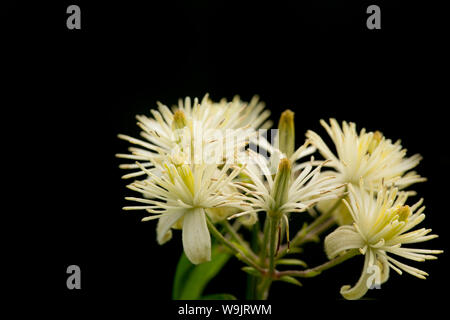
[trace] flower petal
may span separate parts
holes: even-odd
[[[380,284],[382,284],[386,282],[388,280],[389,276],[389,270],[390,270],[388,261],[386,257],[381,255],[379,255],[377,260],[377,264],[381,270],[380,280]]]
[[[353,226],[341,226],[327,236],[324,241],[326,254],[330,260],[335,257],[342,252],[346,250],[351,249],[363,248],[365,245],[365,243],[361,236],[356,230]]]
[[[157,226],[157,240],[160,245],[161,245],[170,240],[172,236],[171,227],[183,216],[186,211],[184,210],[172,210],[166,212],[168,213],[164,213],[159,219]]]
[[[189,260],[194,264],[197,264],[211,260],[211,240],[206,220],[204,209],[198,207],[197,209],[189,210],[184,217],[182,236],[184,251]]]
[[[372,275],[372,273],[370,273],[368,268],[370,263],[370,254],[366,254],[364,264],[363,270],[359,279],[355,286],[351,287],[350,285],[346,285],[342,286],[340,292],[343,297],[348,300],[356,300],[360,298],[365,295],[369,288],[368,289],[367,283],[369,279]]]

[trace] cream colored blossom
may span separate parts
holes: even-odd
[[[378,285],[384,283],[389,278],[389,268],[393,269],[400,274],[404,271],[422,279],[429,274],[423,271],[405,264],[392,257],[394,255],[416,261],[423,261],[437,258],[432,254],[440,254],[441,250],[416,249],[403,247],[404,245],[426,241],[438,237],[430,233],[431,229],[424,228],[410,231],[424,220],[422,200],[410,207],[405,204],[409,194],[405,192],[398,192],[398,188],[389,188],[380,185],[376,198],[373,190],[367,192],[361,179],[360,188],[349,184],[349,201],[344,201],[354,220],[354,224],[339,227],[325,238],[325,248],[327,256],[331,259],[350,249],[359,249],[361,253],[365,255],[365,260],[363,269],[360,279],[354,287],[346,285],[341,288],[341,294],[347,299],[359,299],[368,291],[369,287],[374,284]],[[370,277],[375,272],[378,283],[370,283]]]
[[[320,201],[337,198],[343,186],[334,182],[334,177],[330,176],[324,178],[320,178],[320,166],[315,168],[308,162],[300,168],[296,169],[292,168],[292,160],[296,160],[312,152],[308,148],[308,143],[306,143],[295,151],[290,160],[278,151],[279,157],[273,157],[278,160],[275,164],[272,158],[268,159],[256,153],[251,153],[250,160],[244,172],[249,177],[251,182],[247,183],[236,182],[235,185],[245,193],[244,197],[245,201],[251,205],[252,209],[237,214],[231,217],[237,217],[258,212],[266,212],[269,216],[274,215],[280,218],[283,217],[287,225],[288,223],[286,213],[297,212],[304,212]],[[276,164],[278,168],[274,177],[271,168]]]
[[[254,142],[257,129],[271,127],[271,121],[266,119],[270,116],[270,111],[264,109],[265,106],[256,95],[249,103],[242,102],[237,95],[230,103],[223,99],[219,103],[215,103],[209,99],[207,94],[200,103],[197,98],[192,102],[189,97],[179,101],[178,105],[170,109],[164,104],[158,103],[158,110],[150,110],[153,117],[142,115],[137,115],[138,125],[142,130],[140,140],[120,133],[119,138],[127,141],[136,146],[129,147],[130,154],[117,154],[117,157],[141,162],[142,166],[153,171],[155,162],[161,164],[175,149],[179,155],[179,145],[190,146],[191,149],[207,149],[212,154],[208,154],[204,151],[192,151],[192,156],[201,157],[208,159],[215,158],[220,162],[224,158],[236,157],[236,152],[243,152],[243,146],[251,141]],[[134,162],[120,165],[121,169],[137,169],[137,171],[124,175],[123,178],[131,178],[146,175]],[[201,162],[200,160],[191,158],[190,161]]]
[[[206,95],[200,103],[196,98],[193,103],[189,97],[170,110],[167,106],[159,103],[158,110],[151,110],[153,117],[137,116],[142,140],[119,134],[119,138],[126,140],[136,146],[129,149],[130,154],[119,154],[117,157],[138,161],[134,163],[120,165],[125,169],[138,169],[122,178],[131,178],[142,177],[143,180],[132,183],[129,188],[140,193],[142,197],[128,197],[127,199],[147,204],[143,206],[129,206],[124,209],[144,209],[153,214],[143,221],[158,219],[157,238],[160,245],[171,238],[171,229],[183,229],[183,245],[187,256],[194,264],[210,260],[210,239],[205,218],[207,213],[213,222],[217,222],[242,209],[238,194],[232,183],[243,167],[231,170],[231,165],[237,163],[242,157],[245,146],[255,137],[257,128],[271,126],[267,119],[270,114],[256,97],[248,104],[235,97],[231,103],[224,100],[214,104]]]
[[[331,138],[336,148],[336,154],[332,152],[319,135],[312,131],[307,131],[307,136],[316,147],[325,159],[329,160],[327,166],[336,170],[332,174],[337,176],[337,180],[342,183],[350,183],[358,187],[360,179],[364,179],[364,186],[379,186],[383,182],[388,185],[394,185],[400,188],[404,188],[414,183],[423,181],[426,179],[409,170],[417,166],[421,159],[421,156],[417,154],[410,157],[406,157],[406,149],[402,148],[400,140],[394,143],[390,139],[386,139],[380,132],[368,132],[363,128],[358,135],[355,123],[343,122],[341,127],[335,119],[330,119],[330,125],[321,119],[321,123]]]
[[[191,165],[185,164],[177,165],[166,161],[161,175],[157,176],[138,163],[138,165],[150,178],[142,181],[136,181],[128,186],[131,190],[139,192],[147,198],[127,197],[127,200],[135,201],[144,204],[139,206],[126,206],[124,210],[145,210],[152,215],[141,219],[145,221],[158,219],[157,232],[157,240],[159,244],[163,244],[170,239],[172,235],[171,228],[181,226],[184,251],[191,262],[195,264],[209,261],[211,257],[211,242],[206,220],[206,211],[221,208],[242,208],[242,203],[235,194],[226,194],[221,191],[227,189],[233,179],[241,172],[242,168],[235,168],[229,174],[228,171],[232,169],[230,165],[225,165],[219,170],[215,164]]]

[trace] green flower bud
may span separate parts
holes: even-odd
[[[294,117],[294,113],[290,110],[285,110],[281,115],[278,126],[279,134],[278,138],[279,140],[279,148],[288,158],[294,153],[295,147],[295,134]]]
[[[291,177],[291,162],[286,158],[282,158],[279,164],[278,169],[276,174],[271,196],[272,196],[274,200],[274,204],[272,212],[268,213],[276,216],[278,213],[278,209],[284,204],[288,201],[288,193],[290,185]]]

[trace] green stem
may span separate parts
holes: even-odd
[[[299,243],[301,244],[315,238],[324,232],[336,223],[334,217],[330,217],[321,224],[307,234],[305,236],[301,242]]]
[[[334,224],[334,219],[330,218],[333,212],[337,209],[341,202],[341,198],[339,198],[330,209],[326,212],[322,214],[309,225],[306,227],[301,229],[293,238],[290,243],[291,247],[298,246],[312,239],[318,235],[326,230]],[[286,245],[283,245],[278,256],[282,257],[288,253],[288,249]]]
[[[326,212],[322,214],[312,223],[306,228],[302,234],[298,233],[294,238],[292,241],[292,243],[294,246],[302,243],[302,241],[307,234],[326,221],[338,207],[340,204],[341,199],[338,199],[332,207]]]
[[[268,245],[269,235],[270,221],[269,217],[266,217],[264,225],[263,236],[262,246],[260,249],[260,261],[261,265],[266,266],[266,258]]]
[[[225,229],[238,244],[245,249],[246,253],[247,253],[251,256],[253,260],[257,260],[258,258],[257,256],[252,250],[249,246],[236,231],[230,224],[229,222],[225,220],[226,221],[221,222]]]
[[[277,244],[277,227],[280,220],[276,217],[271,217],[268,215],[266,219],[268,219],[269,231],[269,235],[268,239],[269,243],[269,262],[268,271],[264,275],[260,284],[257,289],[258,293],[257,295],[258,299],[263,299],[263,300],[267,299],[269,291],[275,272],[275,252]]]
[[[322,272],[335,266],[355,256],[356,255],[360,254],[359,250],[353,249],[342,255],[323,264],[316,267],[301,271],[297,270],[277,271],[274,278],[278,279],[283,276],[289,276],[307,278],[314,277],[318,275]]]
[[[242,260],[245,263],[251,266],[257,270],[262,273],[265,273],[265,270],[262,268],[255,262],[245,255],[245,253],[237,247],[232,242],[228,240],[221,234],[210,220],[208,216],[207,218],[207,222],[209,230],[214,237],[220,242],[228,248],[234,253],[237,255],[238,259]]]
[[[256,287],[258,283],[259,278],[253,275],[249,274],[247,276],[246,299],[249,300],[253,300],[257,299],[256,292]],[[251,231],[251,237],[250,246],[253,252],[259,252],[261,245],[259,237],[260,231],[260,224],[259,220],[252,226]]]
[[[270,227],[269,232],[270,230],[269,239],[269,275],[271,275],[274,273],[275,265],[275,252],[277,245],[277,239],[278,241],[277,234],[277,228],[279,221],[278,219],[274,218],[270,218]]]

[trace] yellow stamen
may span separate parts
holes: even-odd
[[[379,131],[375,131],[373,134],[372,139],[369,145],[368,149],[368,153],[371,154],[372,154],[377,147],[381,141],[383,137],[382,133]]]
[[[193,196],[194,194],[194,178],[191,170],[189,166],[187,165],[182,165],[177,168],[177,170],[179,174],[183,181],[190,191]]]
[[[411,214],[411,210],[409,206],[407,205],[403,205],[405,206],[402,206],[395,211],[395,215],[396,213],[398,216],[398,220],[400,221],[404,221],[406,222],[408,218],[409,218]]]
[[[187,126],[187,122],[186,117],[183,111],[179,110],[177,110],[174,114],[173,118],[172,127],[173,130],[177,130],[182,129],[186,126]]]

